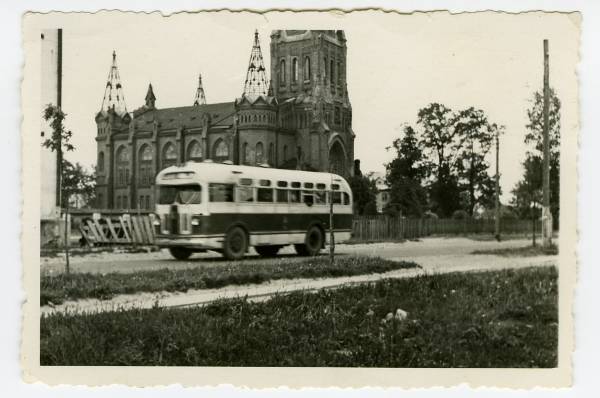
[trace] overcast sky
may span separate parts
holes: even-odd
[[[344,14],[313,13],[303,18],[288,13],[262,15],[237,13],[180,14],[166,18],[155,15],[103,13],[92,15],[62,15],[56,24],[63,27],[63,108],[67,115],[67,125],[74,133],[73,143],[78,149],[67,158],[90,166],[95,163],[96,155],[94,116],[100,108],[113,49],[116,53],[127,107],[131,111],[143,105],[148,83],[152,83],[159,107],[189,106],[193,103],[198,74],[202,73],[208,103],[232,101],[241,94],[255,29],[259,30],[267,70],[270,64],[269,47],[271,29],[298,28],[344,29],[347,37],[348,90],[353,109],[353,128],[356,134],[355,157],[360,159],[363,171],[384,171],[384,165],[393,155],[385,149],[399,134],[404,123],[414,124],[418,110],[432,102],[440,102],[455,110],[472,106],[484,110],[491,121],[506,126],[506,133],[501,142],[500,168],[504,200],[522,174],[521,165],[526,149],[523,143],[528,109],[533,92],[541,88],[543,72],[542,41],[546,37],[550,42],[551,82],[563,103],[563,134],[576,132],[576,66],[578,46],[578,29],[572,19],[563,14],[540,14],[514,15],[497,13],[449,15],[444,13],[403,15],[376,12]]]

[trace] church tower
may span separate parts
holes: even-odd
[[[258,31],[255,31],[253,44],[244,85],[242,96],[235,101],[236,117],[236,127],[234,143],[234,160],[235,164],[259,165],[267,164],[272,167],[277,167],[279,162],[277,154],[278,150],[277,128],[277,102],[271,93],[260,46]]]
[[[271,70],[273,94],[282,105],[279,110],[282,129],[295,131],[297,144],[296,153],[297,168],[334,172],[344,176],[352,175],[354,136],[351,124],[352,112],[347,90],[347,53],[346,38],[343,30],[274,30],[271,35]]]
[[[122,85],[116,60],[116,52],[113,51],[112,58],[112,62],[106,83],[101,107],[95,118],[97,126],[97,133],[96,137],[97,145],[97,161],[96,165],[97,181],[96,189],[97,197],[97,208],[113,208],[113,198],[114,184],[113,186],[115,149],[116,145],[114,137],[120,133],[128,133],[131,117],[127,111]]]
[[[198,85],[195,96],[193,105],[195,106],[204,105],[207,103],[205,93],[203,88],[202,79],[202,75],[200,74],[199,76]]]

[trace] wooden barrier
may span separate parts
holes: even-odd
[[[89,214],[78,214],[73,217],[79,218],[79,230],[86,244],[95,246],[106,245],[153,245],[155,241],[154,231],[152,227],[155,215],[151,214],[137,215],[113,213],[108,214],[95,213]]]
[[[475,234],[494,234],[495,230],[494,220],[484,219],[467,219],[463,220],[447,219],[415,219],[379,215],[375,216],[356,216],[353,220],[353,241],[361,242],[407,240],[420,238],[435,235],[445,236]],[[500,227],[501,234],[530,233],[532,229],[531,220],[502,220]],[[541,223],[537,220],[536,230],[540,231]]]

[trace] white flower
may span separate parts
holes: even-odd
[[[405,311],[401,309],[397,309],[396,312],[394,319],[401,321],[406,319],[408,315],[409,314]]]

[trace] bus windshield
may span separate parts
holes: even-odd
[[[201,186],[198,184],[187,184],[185,185],[162,185],[158,187],[159,191],[158,198],[158,204],[201,204]]]

